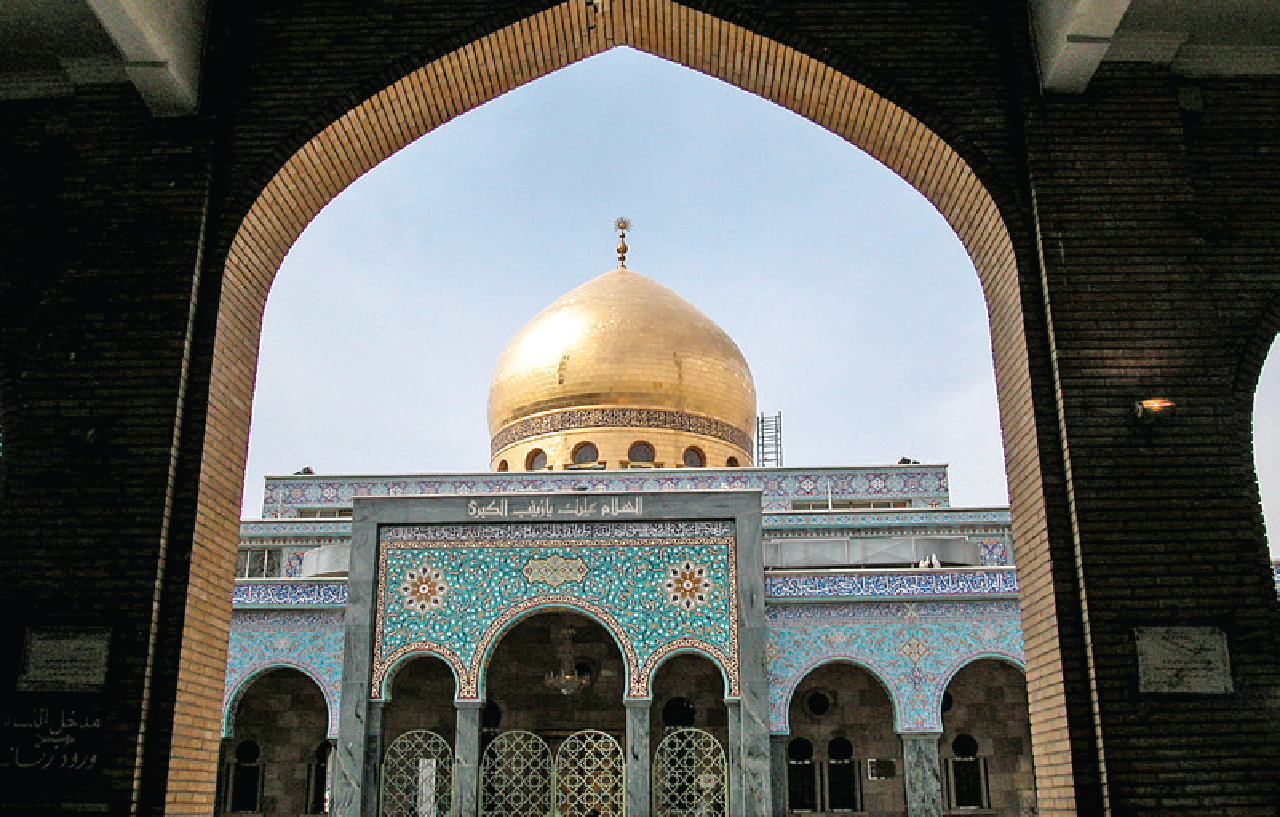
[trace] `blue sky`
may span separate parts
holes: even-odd
[[[490,371],[507,340],[537,312],[569,289],[616,266],[612,221],[623,214],[633,220],[628,266],[676,290],[718,322],[737,341],[754,373],[760,412],[783,412],[785,462],[792,467],[896,462],[900,457],[951,464],[953,505],[1007,503],[986,313],[976,274],[957,238],[928,201],[860,150],[787,110],[691,70],[627,49],[615,49],[541,78],[441,126],[372,170],[327,206],[300,237],[279,272],[266,311],[244,506],[246,518],[259,515],[263,476],[311,467],[320,473],[409,473],[486,470],[488,449],[485,407]],[[1280,420],[1271,420],[1267,435],[1280,441]]]

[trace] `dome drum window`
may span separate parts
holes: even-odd
[[[649,468],[662,467],[656,461],[656,451],[653,445],[644,441],[637,441],[632,443],[628,449],[626,467],[631,468]]]
[[[534,449],[526,456],[525,470],[530,471],[545,470],[547,467],[547,455],[542,449]]]
[[[572,462],[567,468],[574,469],[591,469],[604,467],[600,460],[600,454],[597,446],[590,442],[583,442],[574,447],[572,454]]]
[[[706,463],[706,457],[702,450],[692,446],[685,449],[682,459],[684,467],[693,468],[698,468],[705,467]]]

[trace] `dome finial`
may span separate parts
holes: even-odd
[[[625,268],[625,258],[628,248],[625,241],[625,233],[632,228],[632,224],[628,218],[620,217],[615,220],[614,226],[619,234],[619,242],[617,246],[617,250],[619,263],[619,268]]]

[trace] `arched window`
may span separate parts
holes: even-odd
[[[826,778],[826,809],[833,811],[860,811],[860,773],[858,761],[853,759],[854,747],[846,737],[836,737],[829,741],[827,749]]]
[[[573,464],[579,466],[593,466],[598,462],[599,456],[599,452],[597,446],[590,442],[584,442],[579,444],[573,449],[572,458]]]
[[[329,763],[332,747],[331,741],[325,740],[319,744],[315,752],[314,759],[308,769],[308,787],[307,814],[325,814],[329,812]]]
[[[630,463],[646,463],[651,464],[655,462],[656,456],[654,447],[647,442],[641,441],[636,441],[631,444],[628,451],[628,459]]]
[[[255,740],[244,740],[236,747],[228,808],[232,812],[255,812],[260,811],[262,783],[261,749]]]
[[[733,456],[729,456],[726,461],[725,466],[735,468],[740,466],[738,458]]]
[[[699,449],[695,447],[688,447],[683,454],[683,463],[685,467],[696,468],[704,467],[706,462],[704,453]]]
[[[970,734],[959,734],[952,742],[951,746],[953,757],[947,761],[947,782],[949,808],[987,808],[989,802],[985,758],[979,757],[980,747],[978,741]]]
[[[508,461],[504,459],[498,463],[496,471],[500,472],[506,472],[509,470]]]
[[[542,449],[534,449],[526,456],[525,471],[545,470],[547,465],[547,455]]]
[[[818,810],[817,781],[817,770],[813,760],[814,751],[812,743],[806,738],[798,737],[791,740],[787,745],[788,765],[787,785],[788,789],[788,806],[790,811],[814,811]]]

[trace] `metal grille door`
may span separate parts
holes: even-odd
[[[538,735],[525,731],[512,731],[500,734],[484,751],[481,767],[480,813],[486,817],[545,817],[552,812],[553,768],[549,747]]]
[[[653,772],[653,804],[655,817],[721,817],[727,813],[727,768],[723,748],[718,740],[708,732],[693,728],[679,728],[673,730],[663,738],[654,757]]]
[[[451,813],[453,759],[451,750],[446,741],[438,734],[427,730],[417,730],[403,733],[393,741],[385,754],[382,774],[381,817],[445,817]]]
[[[557,804],[556,814],[560,817],[623,817],[625,806],[625,763],[623,751],[617,740],[609,734],[594,730],[585,730],[570,735],[558,749],[555,761]]]

